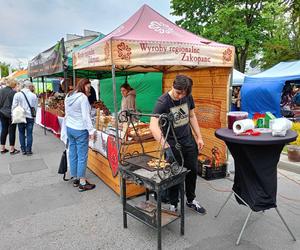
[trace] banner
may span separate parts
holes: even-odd
[[[165,42],[144,42],[113,40],[111,49],[111,43],[108,41],[101,43],[96,43],[83,50],[73,54],[73,58],[74,68],[90,68],[101,67],[113,64],[118,65],[150,65],[172,65],[198,67],[232,67],[234,60],[234,47],[230,46],[223,46],[200,44],[177,43]]]
[[[31,77],[37,77],[51,75],[57,73],[63,72],[63,65],[64,59],[63,55],[64,51],[64,42],[63,37],[56,45],[45,51],[39,54],[29,62],[28,67],[28,76]]]

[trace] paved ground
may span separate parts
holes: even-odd
[[[57,174],[57,167],[64,147],[61,142],[50,133],[44,136],[41,128],[35,126],[34,137],[34,155],[30,157],[19,155],[0,155],[0,249],[101,249],[156,249],[156,231],[129,217],[128,222],[128,229],[122,229],[122,211],[119,197],[94,175],[89,172],[88,177],[97,184],[96,190],[80,193],[69,183],[64,182]],[[267,249],[300,249],[300,175],[284,170],[279,170],[278,179],[278,207],[298,240],[294,242],[282,224],[274,209],[261,213],[253,214],[242,238],[240,246],[235,246],[236,239],[248,212],[246,208],[239,205],[232,199],[217,219],[214,218],[215,212],[226,198],[233,182],[228,179],[222,179],[208,182],[198,177],[197,190],[197,197],[208,211],[207,215],[200,216],[190,210],[186,210],[186,235],[181,237],[179,231],[179,220],[163,229],[163,249],[211,249],[215,250],[244,249],[250,250]]]

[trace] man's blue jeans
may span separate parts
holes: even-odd
[[[26,122],[28,123],[22,123],[18,124],[19,135],[19,139],[21,147],[22,152],[32,152],[33,136],[34,119],[30,118],[26,118]]]
[[[87,130],[78,130],[67,127],[67,134],[69,146],[69,150],[70,172],[72,177],[83,178],[85,178],[86,167],[87,163],[88,155],[88,151],[89,135]]]

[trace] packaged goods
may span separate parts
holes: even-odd
[[[248,113],[246,112],[242,112],[236,111],[238,112],[230,112],[227,114],[228,122],[228,128],[231,129],[233,128],[233,123],[236,121],[246,119],[248,118]]]
[[[236,134],[240,134],[246,131],[252,129],[253,131],[254,127],[254,122],[250,119],[245,119],[243,120],[239,120],[234,122],[233,127],[233,132]]]

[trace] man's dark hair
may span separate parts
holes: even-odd
[[[188,96],[190,95],[192,91],[192,87],[193,83],[192,79],[184,75],[177,75],[173,83],[173,88],[179,90],[185,91],[186,92],[186,96]]]

